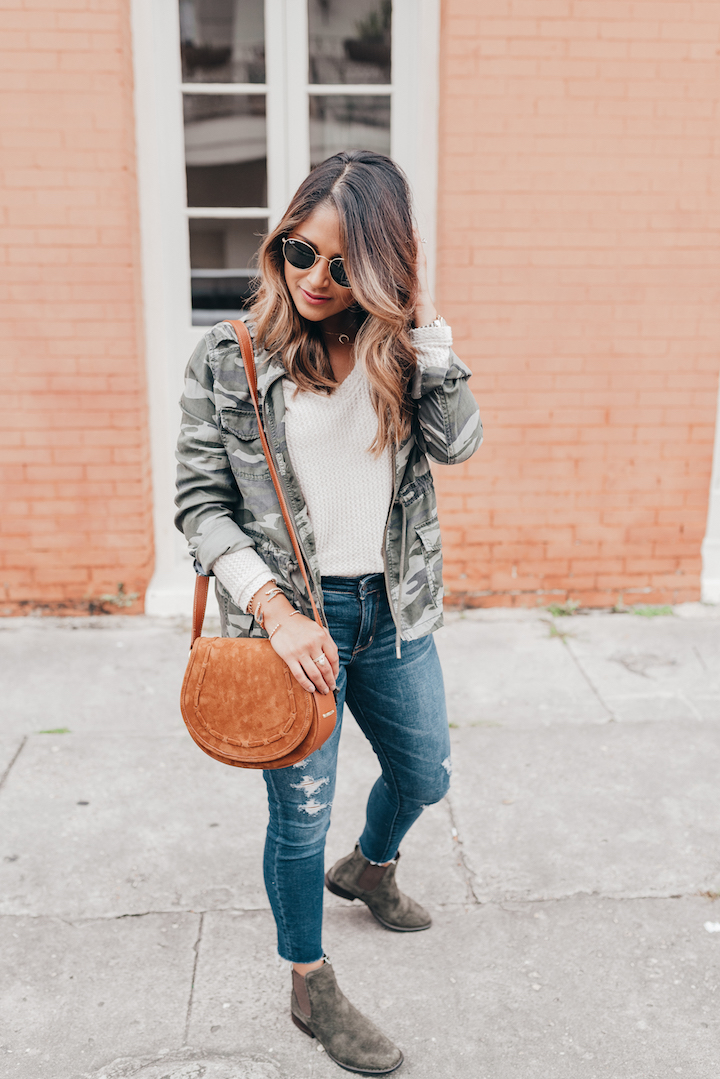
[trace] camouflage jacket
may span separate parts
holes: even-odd
[[[239,346],[232,328],[222,322],[209,330],[198,344],[188,364],[181,406],[183,415],[177,453],[178,469],[175,524],[185,534],[198,571],[208,575],[215,560],[221,555],[252,544],[295,607],[310,615],[305,586],[292,548],[260,442],[256,416],[249,393]],[[386,585],[399,639],[411,640],[429,633],[442,624],[442,553],[435,495],[428,457],[447,465],[467,460],[482,442],[482,431],[477,405],[467,385],[469,369],[452,354],[449,368],[418,368],[410,388],[416,407],[412,433],[394,452],[394,491],[385,530],[384,553]],[[322,592],[312,527],[286,445],[282,383],[284,368],[278,357],[256,347],[255,353],[261,414],[292,515],[316,602],[322,611]],[[216,586],[224,636],[262,636],[264,632],[251,617],[237,607],[218,580]]]

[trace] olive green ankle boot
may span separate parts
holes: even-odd
[[[349,900],[359,899],[366,904],[377,921],[386,928],[400,932],[415,932],[427,929],[433,924],[430,914],[418,903],[398,890],[395,877],[399,851],[395,861],[386,866],[375,864],[364,858],[358,843],[353,853],[341,859],[325,874],[326,887],[333,893]]]
[[[306,1034],[317,1039],[334,1062],[346,1070],[363,1075],[385,1075],[396,1070],[403,1062],[403,1054],[377,1027],[351,1004],[338,987],[332,967],[326,959],[323,966],[310,971],[304,976],[293,970],[292,974],[291,1017],[296,1026]]]

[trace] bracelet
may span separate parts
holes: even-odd
[[[447,326],[446,320],[441,316],[437,316],[434,320],[421,326],[414,327],[414,329],[418,329],[443,328]]]
[[[254,597],[251,597],[246,609],[247,613],[254,615],[253,603]],[[276,584],[275,579],[273,577],[272,582],[275,586]]]
[[[272,630],[268,635],[268,640],[270,640],[274,634],[284,623],[278,623]],[[302,613],[302,612],[296,610],[289,616],[288,620],[293,617]]]
[[[268,601],[278,595],[283,593],[282,589],[276,586],[264,593],[265,598]]]

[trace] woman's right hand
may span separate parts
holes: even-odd
[[[285,662],[296,679],[303,688],[311,692],[317,691],[326,694],[334,690],[339,669],[339,659],[337,647],[326,629],[313,620],[301,615],[290,617],[292,609],[288,603],[289,612],[278,616],[279,628],[273,633],[271,643],[275,651]],[[326,662],[317,663],[324,656]]]
[[[254,612],[262,605],[264,628],[271,637],[271,643],[276,653],[283,659],[298,682],[306,691],[327,694],[335,689],[339,666],[338,650],[328,631],[321,625],[297,612],[284,595],[279,592],[271,598],[266,598],[268,591],[273,592],[273,587],[266,583],[252,597],[250,607]]]

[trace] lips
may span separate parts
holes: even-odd
[[[312,294],[300,286],[300,290],[308,303],[315,304],[320,304],[331,301],[333,297]]]

